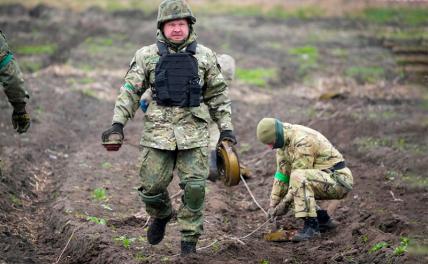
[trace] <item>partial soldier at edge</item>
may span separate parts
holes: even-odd
[[[13,108],[12,117],[12,123],[15,130],[19,133],[26,133],[30,125],[30,115],[26,112],[26,107],[29,97],[24,85],[23,75],[7,43],[6,38],[0,30],[0,83],[3,88],[6,95]]]

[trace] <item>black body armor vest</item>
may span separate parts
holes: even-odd
[[[158,41],[157,44],[161,57],[156,65],[155,72],[154,98],[159,105],[167,106],[196,107],[200,105],[202,90],[202,88],[199,83],[198,66],[197,60],[193,55],[195,55],[197,43],[193,42],[187,47],[185,52],[174,53],[170,54],[166,45],[166,44]]]

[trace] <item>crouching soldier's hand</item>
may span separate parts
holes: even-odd
[[[111,128],[107,130],[102,133],[102,143],[104,147],[105,147],[107,151],[118,151],[120,148],[123,142],[124,137],[123,128],[123,124],[118,123],[114,123]]]
[[[237,144],[237,141],[234,134],[232,130],[224,130],[220,132],[220,136],[217,145],[218,145],[223,141],[228,141],[232,143],[233,145]]]
[[[285,199],[283,199],[277,206],[269,208],[268,213],[268,215],[269,219],[273,219],[278,216],[284,215],[288,212],[290,204],[290,202]]]
[[[25,133],[28,129],[30,127],[31,121],[30,115],[26,112],[25,105],[25,103],[17,103],[12,105],[14,109],[12,115],[12,123],[15,130],[19,133]]]

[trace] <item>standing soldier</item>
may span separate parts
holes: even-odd
[[[184,191],[177,217],[181,232],[181,251],[182,255],[196,252],[196,245],[203,229],[203,213],[205,194],[205,183],[208,173],[208,125],[211,117],[216,123],[220,131],[219,142],[226,140],[236,144],[231,119],[231,108],[227,85],[220,71],[215,53],[206,47],[197,43],[193,25],[196,21],[187,3],[182,0],[164,0],[159,7],[157,22],[157,43],[140,49],[136,53],[131,63],[115,105],[112,127],[104,132],[102,136],[103,143],[108,150],[118,150],[124,137],[123,129],[128,119],[133,117],[139,106],[140,97],[148,89],[152,90],[153,101],[148,106],[144,119],[143,135],[140,143],[142,147],[141,155],[142,159],[140,171],[141,183],[139,193],[146,206],[146,211],[153,219],[147,231],[148,242],[154,245],[160,243],[164,236],[166,224],[170,221],[173,211],[167,188],[172,179],[172,170],[177,169],[180,180],[180,186]],[[208,107],[201,107],[204,103]]]
[[[28,129],[30,125],[30,117],[25,108],[27,102],[29,98],[29,96],[24,87],[24,82],[22,74],[16,61],[15,60],[13,55],[7,44],[6,39],[2,32],[0,30],[0,82],[4,89],[6,96],[13,107],[12,122],[14,129],[19,133],[25,133]]]
[[[292,240],[296,242],[310,239],[319,235],[320,231],[324,231],[334,228],[334,224],[325,210],[320,210],[315,200],[343,199],[352,188],[353,182],[351,171],[347,168],[343,157],[321,133],[305,126],[283,123],[273,118],[263,118],[257,125],[257,138],[263,143],[277,150],[276,156],[277,162],[277,169],[274,179],[270,201],[269,217],[273,217],[286,214],[290,205],[294,202],[294,209],[295,217],[304,219],[304,228],[298,232]]]

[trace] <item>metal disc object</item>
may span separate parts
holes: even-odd
[[[273,231],[264,235],[264,239],[267,241],[278,242],[286,242],[291,241],[293,237],[297,234],[298,230],[284,230],[280,229],[280,230]]]
[[[226,141],[222,141],[217,147],[217,170],[220,177],[226,186],[234,186],[239,184],[240,180],[240,166],[238,157],[233,147]]]

